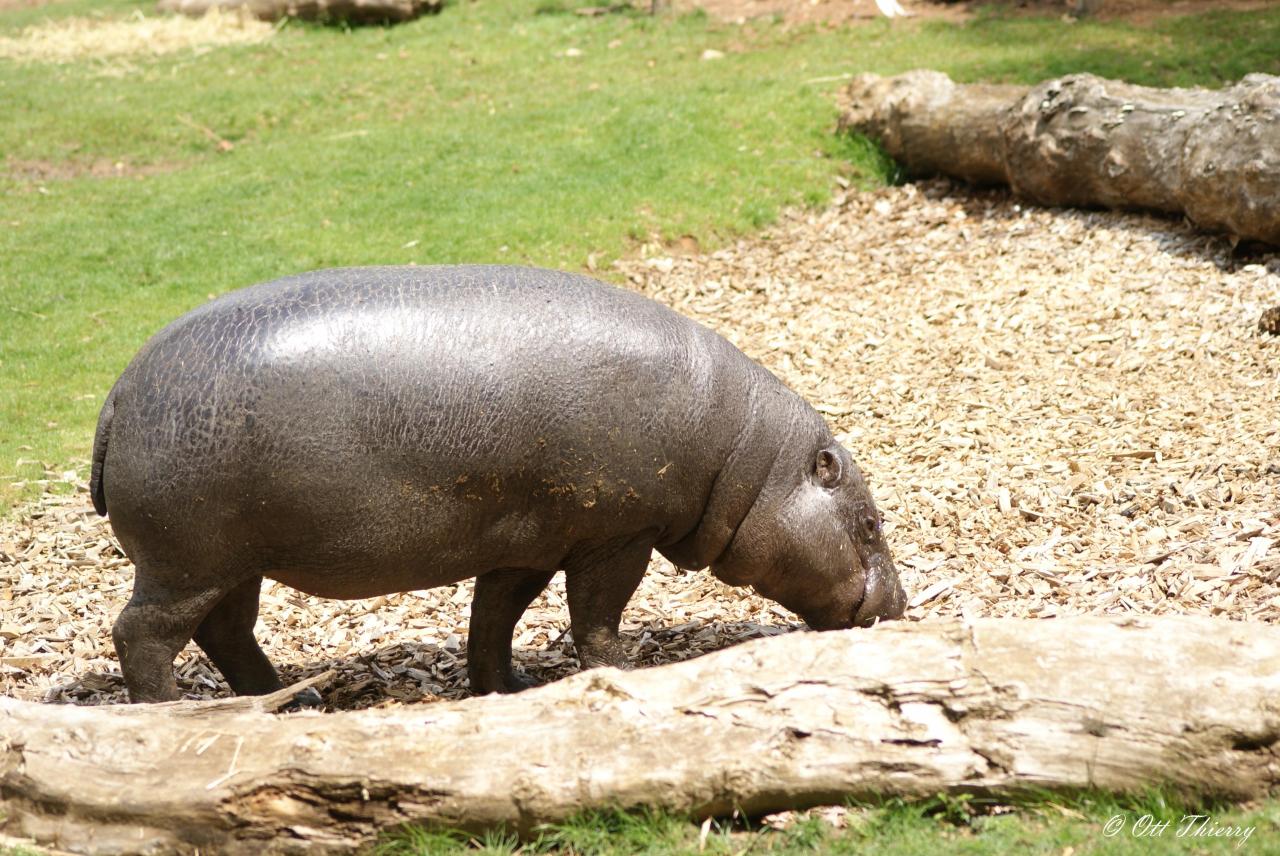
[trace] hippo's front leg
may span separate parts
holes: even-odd
[[[655,533],[645,532],[640,534],[576,548],[565,561],[566,591],[574,642],[582,670],[604,665],[627,669],[632,667],[620,641],[618,633],[622,612],[644,575],[655,543]]]

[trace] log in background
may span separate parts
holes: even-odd
[[[1018,195],[1044,205],[1146,209],[1185,215],[1199,227],[1280,246],[1280,77],[1254,74],[1223,90],[1150,88],[1077,73],[1030,87],[956,84],[940,72],[919,70],[888,79],[867,73],[854,79],[847,90],[840,129],[863,133],[881,143],[913,175],[945,174],[980,184],[1009,184]]]
[[[521,694],[382,711],[274,715],[260,709],[281,699],[88,708],[0,701],[0,830],[80,852],[346,852],[388,826],[411,821],[477,830],[500,825],[525,832],[585,808],[656,806],[701,816],[741,809],[749,813],[840,802],[849,797],[924,796],[945,792],[1012,794],[1026,790],[1135,789],[1158,784],[1239,799],[1275,794],[1280,783],[1280,627],[1187,617],[1135,618],[1083,617],[1042,621],[1004,619],[895,623],[863,631],[794,634],[760,640],[685,662],[634,672],[599,669]]]
[[[158,0],[157,11],[182,14],[192,17],[201,17],[213,10],[225,12],[242,12],[258,20],[274,21],[287,18],[324,22],[344,22],[350,24],[371,24],[402,23],[426,14],[435,14],[443,8],[443,0]]]

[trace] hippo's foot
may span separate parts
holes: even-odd
[[[513,693],[539,686],[540,682],[525,672],[513,669],[509,673],[505,688],[498,691],[505,693]]]
[[[616,631],[605,629],[601,629],[589,635],[585,634],[582,644],[575,643],[581,671],[601,667],[609,667],[624,670],[632,670],[634,665]]]
[[[627,671],[633,670],[636,666],[625,654],[620,651],[606,654],[586,654],[579,657],[581,671],[602,667],[609,667]]]
[[[294,712],[309,709],[317,709],[323,707],[324,701],[319,692],[313,687],[308,687],[294,694],[291,700],[280,708],[280,712]]]
[[[540,682],[521,670],[509,669],[501,678],[495,679],[491,677],[480,681],[473,675],[471,688],[474,695],[482,695],[494,693],[503,694],[512,694],[538,686]]]

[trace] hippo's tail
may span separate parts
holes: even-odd
[[[100,516],[106,516],[107,511],[103,479],[104,463],[108,445],[111,425],[114,415],[116,390],[114,386],[107,397],[99,416],[93,447],[89,488],[94,508]]]

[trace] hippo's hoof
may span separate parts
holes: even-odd
[[[498,691],[506,694],[518,692],[538,686],[540,682],[525,672],[512,669],[504,686]]]
[[[474,695],[485,695],[493,693],[508,694],[516,693],[539,685],[539,682],[524,672],[512,669],[508,671],[500,680],[478,680],[476,676],[471,677],[471,690]]]
[[[317,709],[323,707],[324,701],[319,692],[314,687],[309,687],[294,694],[293,699],[281,708],[281,712],[292,712],[307,709]]]

